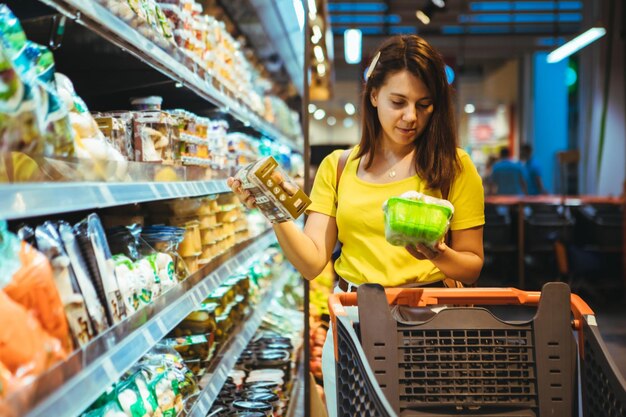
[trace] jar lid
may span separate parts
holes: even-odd
[[[274,389],[279,387],[281,385],[277,382],[268,380],[257,380],[259,381],[254,381],[246,382],[245,385],[248,388],[263,388]]]
[[[265,402],[253,401],[236,401],[232,403],[233,407],[238,410],[249,411],[272,411],[273,409],[271,405]]]
[[[266,348],[269,349],[288,350],[292,350],[293,346],[289,343],[280,342],[276,342],[274,343],[270,343],[266,345]]]
[[[256,401],[271,403],[278,401],[279,397],[275,394],[270,392],[244,392],[243,396],[247,401],[258,402]]]

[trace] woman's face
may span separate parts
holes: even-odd
[[[423,81],[406,70],[402,70],[387,77],[386,82],[378,89],[373,90],[370,98],[372,105],[376,108],[382,131],[383,141],[390,145],[410,145],[421,134],[427,125],[434,110],[431,95]]]

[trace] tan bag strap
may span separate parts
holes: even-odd
[[[351,148],[344,150],[341,155],[338,162],[336,176],[336,191],[338,194],[338,190],[339,182],[350,155],[352,148]]]

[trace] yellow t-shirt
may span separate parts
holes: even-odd
[[[416,176],[385,184],[378,184],[367,182],[357,177],[357,169],[361,159],[352,159],[357,151],[355,147],[342,174],[338,192],[339,200],[336,207],[337,193],[335,189],[337,166],[342,150],[335,151],[323,160],[317,172],[311,194],[312,203],[307,210],[324,214],[336,218],[338,230],[338,238],[342,245],[341,255],[335,263],[335,270],[341,277],[354,284],[371,283],[378,283],[386,287],[393,287],[418,282],[432,282],[444,279],[445,275],[428,260],[419,260],[409,254],[405,248],[392,245],[385,240],[384,228],[383,203],[389,198],[411,190],[441,198],[441,190],[429,190],[425,181]],[[457,152],[461,163],[461,169],[450,188],[448,199],[454,205],[455,211],[450,226],[451,230],[460,230],[484,225],[484,195],[482,181],[468,154],[459,148]]]

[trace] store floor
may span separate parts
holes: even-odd
[[[599,329],[613,359],[624,377],[626,378],[626,303],[623,297],[620,301],[616,300],[605,303],[589,303],[596,314]]]

